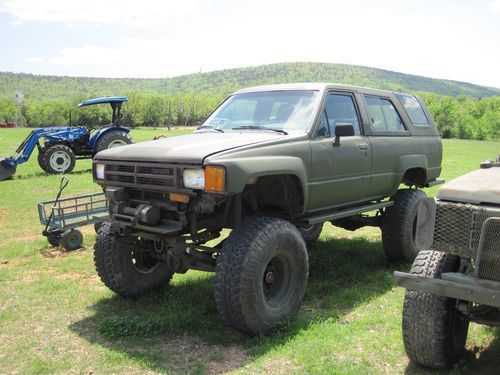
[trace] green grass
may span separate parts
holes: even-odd
[[[404,291],[393,286],[392,272],[397,269],[407,269],[409,265],[394,266],[384,260],[379,230],[370,228],[349,232],[326,225],[320,239],[310,250],[310,279],[305,301],[298,314],[273,335],[253,338],[246,337],[223,326],[218,317],[213,297],[212,274],[193,271],[175,277],[169,287],[138,299],[125,299],[115,295],[102,284],[94,272],[92,249],[95,236],[91,228],[85,228],[84,248],[71,253],[49,247],[41,232],[36,210],[36,202],[55,197],[60,177],[41,174],[34,158],[19,168],[15,178],[0,182],[0,351],[1,373],[134,373],[211,373],[226,372],[249,373],[402,373],[417,374],[425,372],[408,363],[401,339],[401,308]],[[467,356],[451,371],[457,374],[495,372],[500,352],[499,330],[473,324],[470,330]],[[444,140],[443,177],[447,180],[476,168],[481,160],[494,157],[500,150],[500,143],[451,140]],[[90,161],[78,161],[65,195],[70,195],[99,190],[90,177]],[[27,130],[0,130],[0,157],[9,156],[25,134]],[[149,139],[158,134],[175,135],[164,130],[133,130],[132,135],[136,141]],[[436,188],[426,191],[434,195]]]

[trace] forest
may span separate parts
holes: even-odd
[[[15,120],[25,126],[33,127],[67,125],[101,125],[109,123],[111,112],[109,106],[94,106],[78,109],[76,103],[94,97],[112,95],[128,97],[130,101],[123,106],[123,123],[127,126],[170,126],[197,125],[210,113],[225,96],[239,88],[264,84],[294,82],[335,82],[419,94],[428,105],[443,138],[455,138],[485,140],[500,140],[500,90],[461,82],[429,78],[365,67],[337,64],[301,63],[284,63],[195,74],[165,79],[98,78],[42,76],[28,74],[0,73],[0,124]],[[15,93],[22,91],[24,101],[16,106]]]

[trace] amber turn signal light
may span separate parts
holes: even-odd
[[[217,166],[206,166],[204,170],[205,178],[205,183],[204,187],[205,191],[218,192],[223,192],[225,183],[225,171],[223,167]]]
[[[190,198],[189,197],[188,195],[175,193],[170,193],[169,196],[170,200],[172,201],[184,203],[188,203]]]

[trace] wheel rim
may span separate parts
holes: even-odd
[[[130,254],[130,260],[132,265],[135,270],[141,273],[147,274],[152,272],[159,266],[159,261],[151,256],[148,252],[136,250],[132,250]]]
[[[49,160],[51,168],[56,171],[59,172],[65,172],[69,167],[71,163],[71,159],[70,157],[66,152],[62,151],[56,151],[50,156],[50,160]]]
[[[288,259],[281,255],[282,256],[275,256],[270,260],[265,268],[262,280],[263,285],[264,297],[268,304],[275,307],[281,305],[287,298],[291,289],[290,280],[291,282],[291,273],[290,271],[291,267]]]
[[[70,248],[78,248],[80,245],[80,241],[79,237],[76,233],[72,233],[68,236],[67,241],[67,242]]]
[[[123,146],[127,144],[124,140],[114,140],[110,142],[108,146],[108,149],[112,148],[117,147]]]

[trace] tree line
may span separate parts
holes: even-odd
[[[461,95],[455,97],[426,93],[419,93],[426,103],[433,116],[442,137],[483,140],[500,140],[500,96],[487,97],[479,99]],[[131,127],[142,126],[152,126],[165,127],[189,125],[197,125],[212,112],[224,96],[207,96],[188,94],[158,95],[134,93],[128,93],[129,101],[122,106],[123,125]],[[75,107],[77,103],[85,98],[76,99],[68,101],[58,100],[27,100],[18,108],[17,119],[23,126],[36,127],[70,125],[83,125],[91,127],[108,124],[111,120],[111,108],[107,105],[98,105],[80,108]],[[11,100],[0,99],[0,124],[16,119],[16,104]]]

